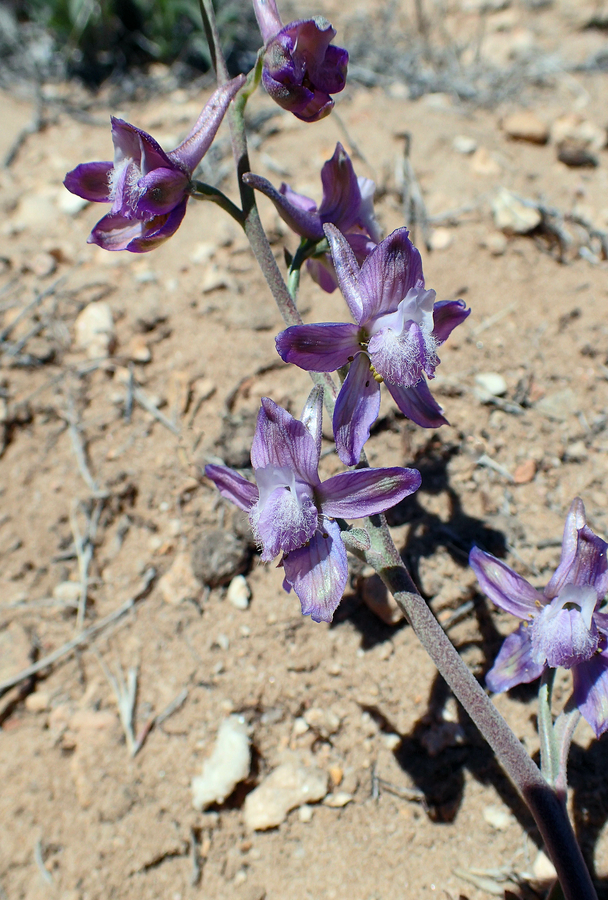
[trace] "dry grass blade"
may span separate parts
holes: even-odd
[[[138,667],[132,667],[128,669],[126,680],[120,661],[117,666],[117,677],[114,676],[97,650],[96,655],[101,668],[114,694],[118,706],[119,714],[129,753],[132,758],[137,753],[137,743],[135,739],[134,729],[135,707],[137,697],[138,679]]]

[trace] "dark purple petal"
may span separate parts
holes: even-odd
[[[344,465],[357,465],[362,449],[369,436],[371,428],[378,416],[380,407],[380,387],[371,372],[367,355],[362,352],[355,357],[336,400],[333,418],[333,428],[337,452]]]
[[[137,216],[145,219],[170,213],[184,198],[189,182],[188,176],[180,170],[159,168],[154,170],[140,180],[138,187],[141,194],[136,207]]]
[[[268,470],[255,469],[260,491],[260,502],[251,510],[250,520],[256,541],[262,544],[263,550],[261,560],[267,562],[275,558],[282,551],[287,553],[303,546],[314,536],[318,521],[318,513],[311,496],[304,491],[299,492],[293,487],[284,484],[278,487],[263,499],[263,476]],[[271,478],[275,474],[271,465]]]
[[[330,294],[338,287],[338,283],[334,267],[329,254],[322,254],[324,255],[309,259],[306,262],[307,269],[314,282],[324,291]]]
[[[331,44],[327,49],[323,62],[311,70],[311,78],[318,89],[332,95],[340,92],[345,88],[349,58],[349,53],[344,49]]]
[[[268,398],[262,398],[261,404],[251,451],[251,461],[254,469],[262,469],[268,466],[291,469],[306,484],[315,485],[319,483],[318,471],[318,455],[315,441],[304,424]]]
[[[445,342],[453,330],[465,320],[470,314],[471,310],[466,308],[466,303],[462,300],[457,300],[453,301],[440,301],[435,304],[433,310],[433,319],[434,323],[433,334],[438,344]]]
[[[345,237],[354,253],[360,266],[364,261],[376,247],[377,243],[365,234],[354,232],[348,232]]]
[[[246,80],[244,75],[240,75],[218,87],[204,107],[189,135],[185,139],[177,148],[168,154],[173,163],[188,172],[192,173],[208,150],[216,134],[231,101]]]
[[[433,397],[425,381],[421,380],[417,385],[410,387],[404,387],[385,381],[386,386],[402,413],[421,427],[432,428],[437,428],[444,424],[449,424],[443,413],[442,409]]]
[[[349,243],[337,228],[330,224],[326,224],[323,229],[328,240],[333,261],[340,288],[356,324],[360,324],[368,317],[359,285],[359,267],[354,253]]]
[[[337,523],[330,521],[323,521],[309,544],[284,556],[283,561],[286,581],[295,591],[300,600],[303,615],[310,615],[314,622],[331,622],[335,611],[342,597],[347,582],[348,570],[346,550],[342,541]]]
[[[317,68],[323,64],[331,41],[336,36],[336,31],[326,18],[320,16],[316,16],[310,19],[298,20],[290,23],[283,28],[281,33],[288,36],[293,47],[293,54],[305,62],[311,81],[315,84],[314,75]]]
[[[307,211],[300,206],[296,205],[291,202],[288,194],[277,191],[268,180],[252,173],[244,173],[243,178],[244,183],[258,190],[267,196],[272,201],[281,217],[295,233],[310,240],[319,241],[323,238],[323,228],[319,217],[316,212]]]
[[[367,258],[362,265],[359,277],[359,289],[363,299],[365,320],[395,310],[411,288],[424,286],[421,257],[419,252],[410,241],[407,228],[399,228],[380,243]]]
[[[229,500],[244,511],[249,512],[252,506],[258,501],[259,495],[258,488],[247,480],[237,472],[225,466],[207,465],[204,470],[206,477],[213,481],[222,496]]]
[[[321,173],[323,188],[323,199],[318,212],[322,223],[332,223],[343,233],[347,232],[356,222],[361,206],[361,196],[357,179],[350,158],[339,142],[331,159],[324,164]]]
[[[529,683],[539,678],[545,667],[535,662],[532,656],[532,650],[528,630],[523,622],[516,631],[505,639],[494,665],[486,675],[486,685],[493,692],[504,692],[521,683]]]
[[[395,468],[363,469],[341,473],[322,483],[314,492],[324,514],[332,517],[353,518],[360,518],[383,512],[414,492],[421,486],[421,476],[417,469]]]
[[[322,438],[322,424],[323,404],[324,388],[320,385],[315,385],[312,389],[306,402],[300,419],[310,433],[317,449],[317,466],[320,457]]]
[[[188,200],[187,195],[169,214],[162,216],[157,216],[147,221],[141,223],[142,227],[141,237],[134,238],[125,248],[131,252],[143,253],[154,249],[174,234],[184,217]]]
[[[592,617],[592,611],[597,599],[594,589],[588,586],[583,588],[567,585],[557,599],[543,608],[530,627],[533,656],[536,661],[552,668],[562,667],[571,668],[591,658],[598,650],[599,636],[596,624]],[[573,608],[565,608],[566,604]]]
[[[277,34],[282,27],[282,23],[278,11],[275,0],[253,0],[253,7],[262,37],[264,44]]]
[[[573,669],[573,700],[584,718],[590,724],[598,739],[608,728],[608,657],[605,651]]]
[[[608,544],[592,532],[586,524],[584,508],[581,500],[577,498],[573,503],[567,517],[562,548],[562,557],[557,570],[545,589],[545,596],[552,597],[558,595],[565,584],[573,584],[579,586],[591,585],[596,591],[599,600],[603,599],[608,587],[608,561],[607,556]],[[575,549],[573,554],[572,549],[573,544]],[[573,541],[575,531],[577,535]]]
[[[79,165],[67,174],[63,183],[69,191],[89,201],[98,202],[108,202],[110,198],[110,178],[113,168],[113,162],[94,162]]]
[[[473,547],[469,556],[469,563],[477,578],[482,591],[495,605],[521,619],[528,620],[534,617],[540,612],[546,601],[540,592],[536,591],[526,580],[501,561],[477,547]]]
[[[358,338],[358,327],[353,324],[321,323],[323,324],[290,326],[276,337],[277,352],[285,362],[292,363],[307,371],[326,372],[335,371],[355,357],[361,350]]]

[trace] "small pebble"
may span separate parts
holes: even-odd
[[[553,864],[544,852],[543,850],[539,850],[532,867],[532,871],[536,879],[540,881],[554,881],[557,877],[557,873]]]
[[[542,145],[547,143],[549,136],[549,128],[535,113],[529,110],[521,110],[505,117],[502,123],[503,129],[510,138],[514,140],[519,140]]]
[[[125,354],[132,361],[144,364],[152,361],[152,354],[147,342],[143,334],[135,334],[130,340],[126,347]]]
[[[248,608],[251,595],[251,591],[247,582],[243,575],[237,575],[232,580],[227,590],[226,597],[229,602],[236,608],[240,610],[245,610]]]
[[[507,248],[507,239],[503,233],[499,231],[491,233],[484,238],[483,244],[493,256],[500,256],[504,254]]]
[[[484,391],[493,396],[503,396],[507,390],[507,384],[503,376],[498,373],[480,373],[475,376],[475,383]]]
[[[307,824],[311,822],[314,814],[314,811],[313,807],[307,804],[303,804],[305,805],[300,806],[298,811],[298,815],[300,822]]]
[[[250,768],[250,730],[244,717],[239,715],[230,715],[221,723],[211,756],[203,763],[202,774],[192,779],[193,807],[199,811],[205,809],[213,803],[222,803],[233,791],[237,784],[248,777]]]
[[[465,135],[456,135],[453,140],[452,145],[455,151],[463,155],[471,155],[477,150],[477,141],[472,137]]]
[[[196,577],[202,584],[213,587],[230,582],[235,575],[239,574],[245,569],[248,559],[248,547],[246,541],[229,531],[217,529],[204,533],[198,537],[193,546],[191,558],[192,562],[192,568]]]
[[[490,154],[488,150],[484,147],[479,147],[471,157],[471,169],[476,174],[488,176],[492,176],[499,175],[501,171],[501,166]]]
[[[264,830],[280,825],[286,818],[290,810],[305,803],[315,802],[323,799],[327,793],[328,778],[327,773],[316,767],[303,766],[295,760],[282,763],[268,775],[254,791],[247,795],[244,806],[244,818],[246,827],[251,830]]]
[[[526,234],[538,226],[542,220],[541,214],[535,205],[524,201],[515,194],[505,188],[501,188],[492,201],[492,209],[496,228],[508,234]]]
[[[75,321],[75,328],[76,342],[79,349],[86,350],[87,355],[90,359],[107,358],[113,348],[115,341],[115,333],[111,306],[106,301],[95,301],[90,303],[80,312]]]
[[[326,796],[323,801],[323,805],[333,808],[341,808],[352,802],[354,798],[350,793],[342,791],[342,792],[331,793]]]
[[[515,484],[525,484],[529,483],[534,479],[536,472],[536,461],[533,459],[527,459],[517,466],[513,473],[513,480]]]
[[[67,215],[71,216],[75,216],[87,206],[89,201],[66,190],[65,191],[61,191],[58,198],[57,204],[60,210]]]
[[[80,598],[81,592],[81,586],[79,582],[68,581],[64,581],[57,584],[53,589],[52,593],[53,599],[59,603],[65,604],[69,606],[73,606],[77,604]]]
[[[511,815],[503,808],[493,805],[489,805],[484,808],[482,812],[484,820],[494,829],[500,831],[506,831],[513,820]]]
[[[430,239],[430,245],[433,250],[438,250],[438,251],[446,249],[452,244],[453,238],[451,230],[443,227],[438,227],[431,232]]]

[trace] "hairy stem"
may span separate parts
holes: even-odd
[[[539,692],[538,721],[538,728],[540,740],[541,762],[541,772],[548,783],[554,787],[558,771],[558,750],[556,744],[551,707],[552,703],[552,691],[555,674],[555,670],[547,667],[542,675]]]

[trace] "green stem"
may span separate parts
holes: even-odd
[[[223,192],[218,189],[199,181],[193,181],[191,188],[191,195],[194,199],[211,201],[215,203],[227,212],[239,225],[243,226],[244,222],[242,210],[237,207]]]
[[[558,760],[559,754],[555,739],[555,735],[551,708],[552,704],[552,692],[555,674],[555,669],[546,668],[541,677],[538,705],[538,727],[540,742],[541,764],[541,771],[549,785],[555,786],[558,770]]]

